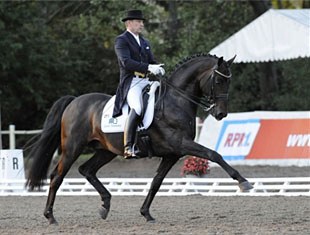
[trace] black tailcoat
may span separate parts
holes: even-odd
[[[156,62],[151,51],[149,42],[140,35],[140,47],[133,35],[127,31],[118,36],[115,41],[115,45],[114,49],[117,56],[120,70],[120,81],[117,89],[116,94],[115,104],[113,112],[113,117],[121,116],[122,112],[122,108],[125,102],[132,80],[134,76],[134,72],[139,72],[145,74],[147,73],[149,63],[150,64],[155,64]]]

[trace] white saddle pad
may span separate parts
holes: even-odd
[[[122,111],[122,115],[116,118],[112,118],[113,108],[114,110],[115,94],[107,103],[104,108],[103,110],[101,122],[101,128],[104,133],[111,133],[124,132],[125,122],[128,116],[129,107],[128,107],[127,103],[123,106]],[[151,124],[153,120],[154,115],[155,97],[155,92],[158,87],[159,87],[160,83],[156,81],[154,81],[151,85],[150,91],[148,92],[149,96],[146,112],[144,116],[143,123],[143,129],[147,129]]]

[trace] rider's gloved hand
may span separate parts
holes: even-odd
[[[161,67],[165,64],[149,64],[148,69],[149,72],[155,75],[162,75],[162,77],[165,73],[165,72],[164,68]]]

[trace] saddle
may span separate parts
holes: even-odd
[[[137,135],[137,144],[142,153],[142,157],[149,156],[153,156],[153,151],[151,147],[151,141],[147,131],[152,122],[154,117],[155,101],[155,94],[157,89],[160,85],[159,81],[155,81],[151,83],[153,84],[148,85],[143,89],[142,94],[143,99],[142,108],[142,112],[140,120],[141,120],[138,126]],[[101,130],[105,133],[120,133],[124,132],[125,124],[130,109],[127,103],[123,106],[122,111],[122,115],[116,118],[112,118],[113,108],[114,108],[115,94],[106,104],[103,110],[101,121]]]

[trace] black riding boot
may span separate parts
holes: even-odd
[[[135,157],[137,152],[134,148],[136,132],[140,116],[137,114],[136,113],[134,109],[131,109],[129,113],[128,117],[125,124],[124,137],[124,157],[125,159],[129,159]]]

